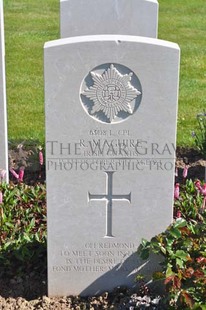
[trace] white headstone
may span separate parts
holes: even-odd
[[[154,39],[130,36],[101,35],[97,36],[76,37],[45,43],[45,79],[47,167],[48,240],[48,264],[49,296],[58,296],[72,294],[91,295],[110,290],[119,285],[132,285],[138,268],[142,267],[136,256],[136,251],[142,238],[148,239],[164,230],[172,222],[176,129],[179,59],[179,49],[176,44]]]
[[[6,172],[5,180],[8,181],[8,146],[7,127],[7,116],[6,99],[6,95],[5,68],[5,53],[4,32],[4,23],[3,6],[3,2],[4,1],[0,0],[0,173],[2,169],[3,170],[6,170],[7,174]]]
[[[64,38],[74,36],[105,34],[110,34],[133,35],[157,38],[158,12],[158,4],[157,0],[82,0],[61,0],[60,5],[60,29],[61,37]]]

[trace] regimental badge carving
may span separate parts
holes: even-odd
[[[121,65],[106,64],[96,68],[90,72],[90,86],[85,81],[85,86],[89,86],[82,89],[81,97],[85,108],[90,116],[92,116],[98,120],[107,123],[113,123],[118,122],[123,120],[134,113],[136,109],[140,102],[142,93],[140,83],[136,76],[134,78],[134,73],[127,68]],[[119,71],[116,66],[120,67],[124,73]],[[139,100],[136,99],[140,96]],[[88,102],[85,98],[89,99]]]

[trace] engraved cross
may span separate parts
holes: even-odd
[[[114,195],[113,192],[113,174],[116,172],[112,171],[105,171],[106,175],[106,193],[104,194],[91,194],[89,191],[88,194],[89,201],[93,200],[102,201],[100,200],[105,200],[106,202],[106,232],[105,237],[113,237],[112,232],[112,204],[113,200],[125,200],[131,203],[131,191],[129,194],[121,195]]]

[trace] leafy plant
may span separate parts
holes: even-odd
[[[195,143],[198,149],[204,157],[206,160],[206,113],[204,110],[204,112],[197,115],[198,129],[198,133],[194,132],[192,134],[195,140]]]
[[[151,239],[151,241],[143,240],[139,249],[139,253],[143,259],[147,259],[151,252],[158,254],[160,253],[164,258],[160,271],[153,274],[154,280],[163,279],[168,293],[167,298],[168,309],[205,309],[206,301],[206,212],[203,207],[205,198],[203,194],[200,190],[200,181],[197,185],[191,181],[187,180],[186,185],[182,186],[180,196],[175,202],[174,211],[174,215],[175,219],[172,225],[164,232]]]
[[[0,273],[3,274],[7,273],[7,275],[20,274],[24,269],[24,273],[31,269],[35,269],[42,273],[46,268],[46,198],[46,191],[44,185],[27,186],[27,185],[20,183],[16,185],[4,183],[0,185],[0,191],[3,195],[2,203],[0,205]]]

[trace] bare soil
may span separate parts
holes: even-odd
[[[189,148],[178,147],[176,153],[176,166],[178,170],[178,175],[176,178],[176,182],[180,183],[184,182],[183,173],[185,166],[188,166],[188,173],[187,178],[193,180],[198,179],[206,182],[206,159],[203,159],[202,155],[195,149]]]
[[[24,181],[27,184],[32,185],[38,182],[45,183],[45,166],[40,166],[39,162],[38,153],[38,148],[37,144],[29,145],[25,143],[22,143],[15,147],[12,147],[9,151],[9,164],[17,173],[22,166],[25,170]],[[176,153],[176,166],[178,170],[178,175],[175,181],[181,183],[184,181],[183,174],[184,167],[188,165],[188,174],[187,178],[192,179],[198,179],[203,181],[206,177],[206,159],[203,159],[202,155],[195,149],[189,148],[178,147]],[[15,182],[16,180],[11,174],[9,179]]]

